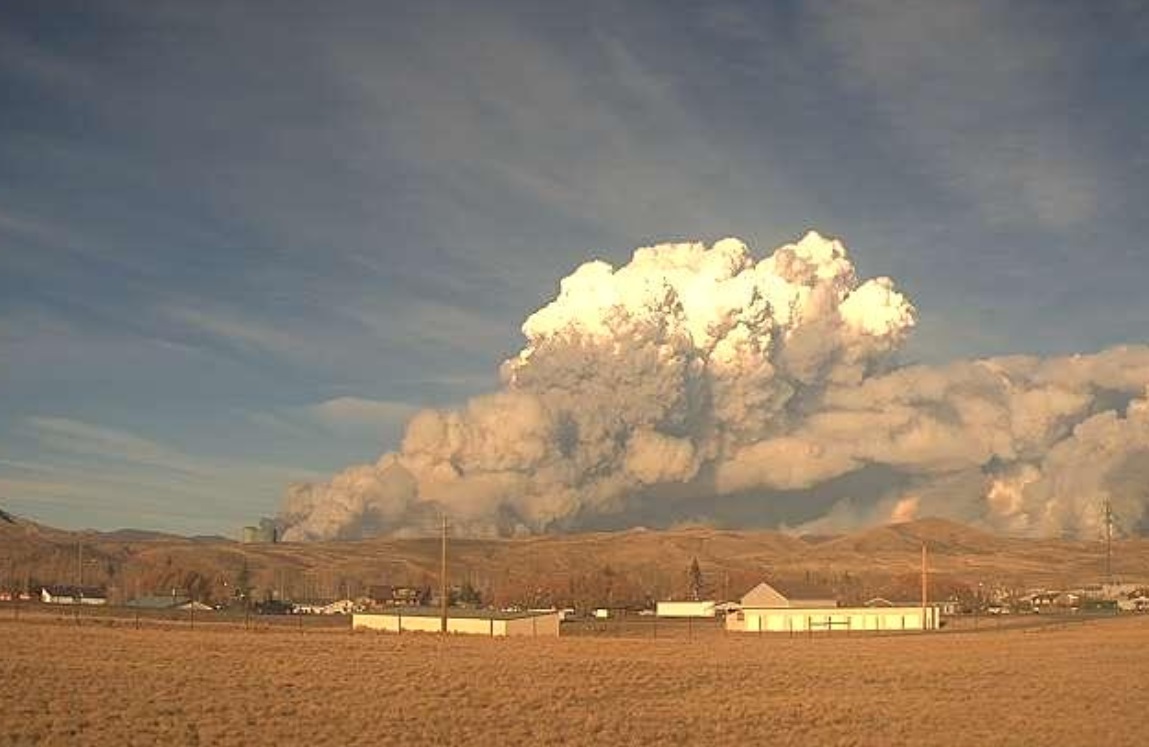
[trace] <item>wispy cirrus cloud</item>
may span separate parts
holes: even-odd
[[[480,353],[488,356],[517,342],[522,338],[515,324],[496,319],[475,309],[447,303],[422,300],[412,300],[399,303],[377,303],[367,298],[356,303],[343,305],[339,310],[340,315],[351,320],[365,331],[394,349],[413,344],[423,348],[436,347],[458,352]]]
[[[35,457],[0,459],[0,494],[10,506],[52,519],[68,527],[76,524],[69,511],[79,516],[100,516],[100,525],[107,526],[112,522],[131,526],[134,517],[147,517],[157,525],[177,530],[190,525],[209,531],[219,529],[221,522],[232,523],[248,520],[260,513],[273,513],[281,492],[290,482],[318,479],[323,473],[292,465],[282,465],[261,461],[192,453],[128,430],[61,417],[35,416],[24,419],[16,433],[24,439],[9,446]]]
[[[297,355],[308,352],[307,344],[301,337],[279,325],[264,323],[245,318],[239,315],[221,311],[186,307],[174,307],[166,310],[169,317],[194,329],[238,346],[281,355]]]
[[[810,226],[842,236],[868,273],[891,274],[921,303],[920,349],[935,359],[1026,349],[1088,349],[1138,337],[1145,310],[1142,248],[1149,149],[1142,92],[1149,12],[1139,0],[1105,4],[1018,2],[769,4],[723,0],[667,11],[656,2],[596,3],[554,8],[526,2],[381,4],[354,0],[339,14],[316,2],[297,2],[268,35],[266,11],[246,3],[77,2],[53,14],[19,1],[0,8],[0,86],[7,101],[0,132],[0,452],[78,472],[0,474],[56,488],[66,479],[80,496],[84,469],[105,473],[104,495],[142,502],[164,494],[176,511],[195,501],[160,490],[165,481],[209,498],[215,489],[272,505],[284,464],[328,468],[395,446],[409,407],[453,404],[497,385],[497,364],[523,344],[517,325],[553,293],[556,280],[593,256],[620,264],[634,247],[677,238],[743,237],[758,251],[788,241]],[[241,478],[233,451],[251,456],[251,479]]]
[[[30,417],[24,422],[33,430],[33,436],[39,444],[50,450],[117,461],[189,474],[204,473],[204,465],[175,450],[154,441],[126,431],[59,417]]]
[[[1077,132],[1075,117],[1066,117],[1081,70],[1076,46],[1065,44],[1064,26],[1071,21],[1044,3],[1039,14],[1033,5],[990,2],[910,4],[887,0],[863,3],[818,2],[804,7],[813,27],[835,59],[841,85],[864,96],[936,180],[971,201],[989,221],[1019,225],[1036,223],[1055,230],[1089,221],[1104,196],[1102,175]]]

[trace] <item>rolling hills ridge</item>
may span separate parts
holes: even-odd
[[[911,593],[919,573],[923,543],[928,549],[930,572],[939,589],[991,584],[1016,587],[1094,583],[1102,580],[1105,559],[1103,543],[1001,536],[941,518],[924,519],[868,528],[850,534],[806,538],[773,531],[742,531],[696,527],[663,531],[639,530],[502,539],[450,539],[448,579],[453,585],[470,584],[494,604],[638,604],[645,600],[681,596],[687,592],[687,569],[696,558],[710,596],[733,599],[764,578],[800,580],[838,594]],[[387,538],[307,543],[246,544],[219,538],[192,538],[141,530],[68,532],[7,514],[0,523],[0,587],[82,582],[107,586],[114,599],[178,589],[215,602],[234,597],[239,587],[248,587],[253,595],[316,599],[363,593],[372,585],[437,585],[440,544],[438,538]],[[1149,542],[1141,538],[1121,540],[1114,544],[1114,573],[1127,580],[1149,580]]]

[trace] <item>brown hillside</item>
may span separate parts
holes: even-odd
[[[963,524],[940,518],[925,518],[919,520],[887,525],[865,530],[822,543],[821,548],[827,552],[851,551],[861,553],[892,553],[919,551],[924,543],[930,552],[945,554],[984,554],[1004,551],[1015,545],[1013,540],[973,528]]]
[[[687,595],[690,585],[687,569],[697,558],[707,595],[735,599],[762,579],[788,580],[822,588],[833,594],[859,596],[917,575],[922,542],[928,546],[931,572],[950,587],[1002,584],[1011,586],[1068,585],[1099,581],[1105,561],[1100,543],[1003,537],[942,519],[923,520],[868,529],[840,537],[810,541],[777,532],[720,530],[697,527],[665,531],[642,530],[493,540],[451,539],[448,581],[455,585],[469,582],[494,604],[632,604]],[[343,542],[251,544],[208,538],[194,539],[140,532],[66,532],[16,518],[0,522],[0,587],[77,582],[106,585],[117,599],[178,589],[217,602],[233,597],[245,579],[256,597],[272,594],[293,598],[327,598],[364,593],[372,584],[438,585],[439,539],[374,539]],[[1149,540],[1135,539],[1115,542],[1114,571],[1124,579],[1149,581]]]

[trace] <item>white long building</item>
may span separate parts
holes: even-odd
[[[743,596],[740,609],[726,616],[726,629],[733,632],[776,633],[850,632],[854,631],[889,632],[934,630],[940,627],[940,614],[937,606],[903,605],[872,607],[839,607],[833,599],[790,599],[768,584],[763,582]]]
[[[714,618],[716,614],[716,602],[712,600],[704,601],[658,601],[656,607],[656,616],[664,618]]]
[[[448,610],[447,633],[503,637],[559,637],[560,613],[554,610],[515,612],[453,608]],[[438,608],[416,607],[397,607],[387,611],[352,614],[352,625],[354,629],[372,630],[395,633],[417,632],[436,633],[441,632],[441,612]]]

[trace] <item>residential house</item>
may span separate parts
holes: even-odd
[[[40,596],[43,603],[52,604],[106,605],[108,601],[106,592],[103,588],[60,585],[42,587]]]
[[[936,605],[900,604],[879,598],[872,600],[874,606],[852,607],[839,607],[834,599],[790,596],[764,581],[743,596],[739,611],[726,615],[726,630],[734,632],[774,633],[853,631],[920,631],[937,629],[940,625],[940,611]]]

